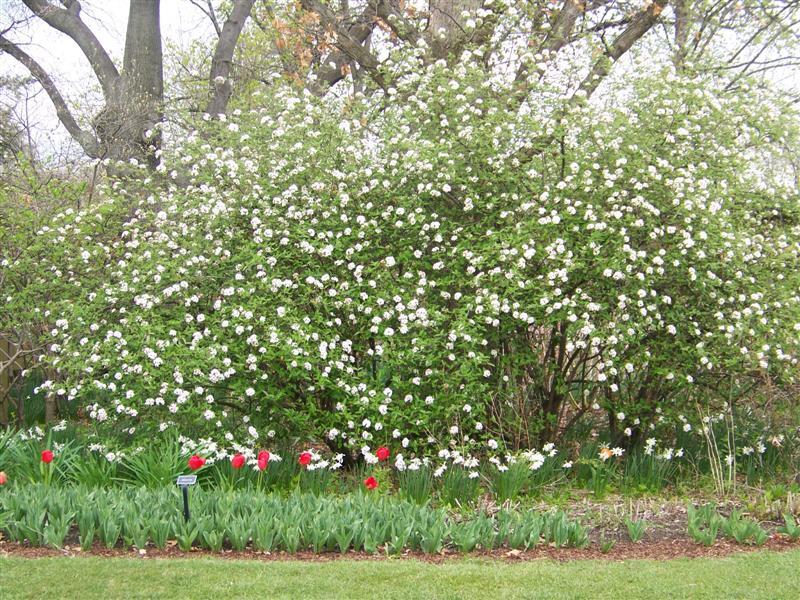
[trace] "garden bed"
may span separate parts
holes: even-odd
[[[685,558],[708,558],[763,551],[780,552],[800,549],[800,542],[791,540],[781,535],[772,535],[762,547],[743,545],[723,540],[710,547],[697,544],[688,539],[667,539],[635,543],[620,540],[609,552],[602,552],[599,547],[593,545],[585,548],[560,548],[545,546],[529,550],[498,549],[493,551],[479,550],[469,553],[470,557],[509,561],[550,560],[560,562],[580,560],[610,560],[619,561],[645,559],[652,560],[665,560]],[[194,548],[188,552],[183,552],[173,543],[164,549],[148,548],[144,550],[115,548],[110,550],[97,543],[88,551],[82,550],[78,544],[65,546],[59,550],[0,540],[0,555],[34,559],[38,558],[65,556],[70,557],[91,556],[111,558],[171,559],[184,558],[218,558],[234,560],[283,561],[299,561],[322,562],[344,560],[383,560],[414,559],[434,563],[439,563],[464,558],[466,554],[448,549],[436,554],[407,550],[398,555],[391,555],[351,551],[345,554],[335,552],[317,553],[310,551],[302,551],[295,553],[279,552],[258,552],[250,549],[239,552],[228,549],[216,553],[200,548]]]
[[[290,494],[263,493],[256,490],[224,491],[197,489],[192,492],[192,514],[187,522],[181,511],[181,495],[176,488],[54,488],[39,484],[8,487],[0,498],[0,554],[27,557],[93,555],[119,557],[173,558],[187,556],[315,561],[343,558],[370,560],[383,557],[414,558],[436,562],[467,555],[503,560],[656,559],[720,556],[762,548],[774,551],[800,547],[800,527],[788,513],[783,523],[756,519],[732,502],[721,506],[673,500],[576,500],[557,508],[543,502],[535,505],[506,502],[496,506],[488,495],[471,507],[449,508],[413,503],[396,496],[361,493],[338,496],[320,496],[296,491]]]

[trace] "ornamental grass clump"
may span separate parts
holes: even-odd
[[[441,486],[439,493],[441,501],[451,506],[466,506],[476,499],[480,490],[479,472],[475,471],[459,466],[453,466],[445,471],[441,478]]]
[[[397,479],[400,496],[407,500],[414,502],[421,505],[427,503],[431,499],[434,483],[432,470],[428,465],[418,460],[412,460],[407,466],[397,471]]]
[[[530,476],[530,470],[528,464],[523,461],[518,461],[515,457],[508,455],[505,464],[499,461],[494,463],[494,468],[490,473],[491,488],[498,502],[504,502],[516,499],[525,488],[528,483]]]

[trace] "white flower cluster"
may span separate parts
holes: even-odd
[[[202,124],[215,135],[192,134],[165,153],[163,170],[179,172],[189,181],[136,196],[116,185],[96,204],[80,211],[65,211],[39,233],[41,245],[60,249],[40,260],[32,279],[48,287],[49,342],[48,359],[60,378],[39,388],[79,403],[96,423],[143,434],[193,430],[226,447],[290,435],[326,440],[340,454],[397,440],[409,454],[435,456],[471,470],[472,453],[503,450],[499,432],[515,398],[528,402],[526,417],[540,420],[542,440],[556,439],[558,418],[570,406],[580,415],[601,404],[628,438],[645,426],[637,417],[692,396],[702,383],[737,373],[781,374],[797,369],[800,231],[791,221],[796,184],[784,177],[780,117],[772,99],[718,94],[723,84],[713,79],[689,79],[670,71],[632,81],[606,105],[595,102],[564,112],[566,89],[554,94],[547,79],[531,91],[531,112],[512,105],[512,85],[486,75],[469,56],[454,65],[417,63],[413,51],[390,93],[358,98],[342,108],[277,84],[263,108]],[[555,455],[554,446],[523,455],[534,471]],[[402,470],[425,464],[396,454],[395,465]],[[309,468],[333,468],[342,461],[314,460]]]

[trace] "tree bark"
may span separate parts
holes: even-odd
[[[367,72],[366,68],[362,65],[353,56],[340,49],[326,57],[321,63],[307,84],[308,89],[317,96],[324,96],[331,87],[346,77],[346,67],[353,62],[359,65],[363,71]],[[359,45],[366,44],[374,28],[374,20],[367,11],[376,11],[371,2],[365,12],[350,25],[338,24],[337,29],[344,30],[349,40]],[[369,49],[363,45],[364,50],[369,54]]]
[[[382,89],[386,87],[384,77],[380,70],[380,64],[377,58],[366,48],[362,44],[367,37],[368,33],[362,38],[353,34],[349,28],[345,27],[337,16],[328,6],[317,0],[301,0],[302,7],[317,14],[322,25],[330,29],[336,33],[336,46],[348,57],[359,64]]]
[[[429,0],[429,20],[426,32],[426,40],[430,45],[432,53],[434,59],[446,58],[457,53],[470,34],[464,27],[467,20],[461,15],[465,11],[473,12],[482,6],[483,0]]]
[[[118,89],[107,105],[109,120],[98,120],[98,132],[112,159],[122,159],[133,157],[144,160],[153,168],[158,162],[155,152],[160,146],[160,135],[156,127],[163,118],[163,60],[159,18],[160,0],[130,0],[123,65],[123,71]],[[148,140],[147,131],[153,132]]]
[[[236,0],[230,15],[219,32],[219,37],[212,60],[209,77],[211,94],[206,110],[208,114],[219,114],[225,112],[232,93],[232,86],[230,78],[230,73],[233,62],[233,56],[241,33],[253,7],[255,0]]]
[[[140,159],[152,167],[157,164],[156,151],[160,146],[160,137],[156,126],[163,118],[163,61],[159,17],[160,0],[130,0],[129,13],[122,73],[118,71],[110,57],[97,38],[80,17],[81,6],[78,0],[60,0],[61,7],[47,0],[21,0],[32,12],[50,26],[70,37],[79,47],[89,62],[102,88],[105,105],[93,121],[95,133],[81,129],[48,73],[33,59],[18,47],[4,38],[0,47],[25,66],[43,87],[54,104],[60,121],[88,155],[94,158],[110,158],[115,160]],[[149,139],[145,139],[147,130],[154,130],[154,135]]]
[[[57,404],[56,399],[54,394],[48,394],[45,398],[45,423],[48,424],[56,421],[58,412],[57,409]]]

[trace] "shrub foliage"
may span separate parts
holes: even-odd
[[[633,439],[664,410],[683,410],[761,378],[792,378],[799,334],[797,189],[784,172],[795,121],[778,98],[754,89],[722,94],[726,82],[663,71],[637,78],[588,102],[564,98],[542,82],[524,106],[509,85],[490,78],[468,56],[453,68],[435,63],[398,78],[386,93],[341,103],[340,107],[280,85],[264,97],[264,108],[210,122],[165,156],[158,173],[135,182],[116,182],[93,207],[60,213],[16,256],[3,259],[10,280],[5,318],[49,322],[47,362],[58,373],[42,389],[81,406],[97,424],[144,435],[175,428],[189,435],[253,444],[270,436],[324,439],[332,450],[353,454],[396,438],[411,450],[480,444],[491,436],[509,446],[529,447],[556,439],[593,409],[607,412],[613,433],[631,425]]]

